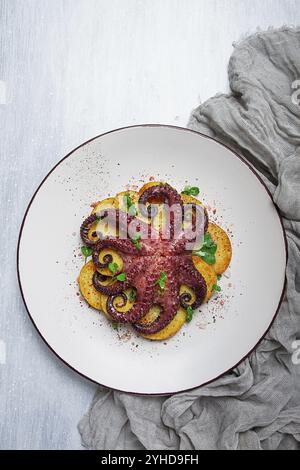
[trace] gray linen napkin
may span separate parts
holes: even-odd
[[[284,28],[254,35],[237,44],[229,64],[229,78],[231,90],[230,95],[219,95],[209,100],[193,112],[190,120],[189,127],[228,143],[246,157],[259,171],[271,192],[281,212],[288,240],[289,259],[287,270],[287,288],[284,300],[276,320],[267,336],[250,356],[234,370],[211,384],[187,393],[166,397],[137,397],[100,388],[96,394],[88,414],[84,416],[79,425],[83,445],[91,449],[222,449],[300,449],[300,352],[300,285],[300,107],[296,100],[300,95],[292,85],[295,80],[300,79],[300,29]]]

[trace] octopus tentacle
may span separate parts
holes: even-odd
[[[93,276],[93,284],[96,289],[103,294],[108,295],[108,296],[118,294],[122,292],[127,288],[134,285],[136,278],[143,268],[143,262],[135,263],[130,262],[126,259],[123,266],[123,270],[126,274],[126,278],[124,281],[120,281],[116,280],[116,281],[108,285],[102,285],[102,276],[97,270]]]
[[[138,291],[137,294],[137,301],[129,311],[125,313],[121,313],[116,310],[114,306],[112,297],[108,297],[106,308],[107,306],[107,311],[114,321],[122,323],[135,323],[143,316],[148,312],[152,304],[152,300],[154,296],[153,292],[147,292],[142,293]],[[138,300],[138,296],[142,298],[141,300]]]
[[[169,235],[171,239],[173,239],[176,231],[175,223],[179,224],[181,222],[183,213],[182,210],[183,203],[179,193],[173,188],[167,184],[157,184],[159,185],[152,186],[148,188],[143,192],[139,198],[139,204],[140,210],[152,197],[159,198],[163,198],[168,205],[170,209],[169,220]]]
[[[114,310],[115,310],[114,302],[116,298],[121,298],[122,302],[122,307],[125,306],[128,300],[126,295],[124,292],[120,292],[120,293],[113,294],[108,297],[106,307],[107,305],[107,310],[108,312]],[[120,305],[117,306],[120,307]]]
[[[111,276],[104,275],[97,271],[98,276],[97,277],[97,282],[104,282],[112,278],[111,277]]]
[[[147,189],[140,195],[138,203],[145,205],[151,197],[159,198],[163,198],[167,202],[169,206],[176,204],[182,205],[182,201],[180,196],[178,192],[173,188],[167,184],[157,184],[159,185],[152,186]]]
[[[192,300],[192,295],[190,293],[186,292],[180,294],[179,300],[180,298],[180,304],[183,308],[187,309],[190,305],[190,301]]]
[[[80,228],[80,233],[82,240],[87,246],[92,247],[99,241],[97,240],[93,241],[88,238],[88,234],[90,229],[94,222],[98,221],[98,216],[95,214],[91,214],[90,216],[85,219]]]
[[[159,316],[150,324],[141,324],[135,323],[133,326],[136,331],[140,333],[147,334],[153,334],[158,332],[167,326],[172,320],[176,314],[178,310],[180,305],[179,296],[179,286],[174,275],[173,269],[167,273],[167,291],[163,295],[162,299],[159,302],[161,309]]]
[[[104,285],[100,282],[102,282],[102,276],[97,270],[93,275],[93,284],[97,291],[103,294],[108,295],[118,294],[124,291],[128,286],[128,282],[124,281],[116,281],[111,284],[107,285]]]
[[[139,266],[141,267],[136,272],[136,278],[132,281],[130,285],[134,285],[137,291],[136,296],[136,300],[134,304],[130,310],[125,313],[121,313],[117,311],[113,304],[113,298],[108,298],[106,308],[107,306],[107,311],[114,321],[122,323],[134,323],[136,322],[147,313],[152,305],[155,294],[156,285],[155,284],[157,277],[157,273],[152,272],[151,274],[146,276],[146,278],[138,276],[143,266]]]
[[[207,291],[207,286],[205,281],[202,275],[194,268],[192,261],[188,258],[184,258],[186,259],[181,260],[180,265],[178,279],[181,284],[185,284],[192,288],[194,292],[195,298],[195,302],[189,306],[193,309],[198,308],[202,304],[205,299]],[[184,308],[188,307],[187,301],[192,299],[187,299],[186,294],[182,294],[179,298],[181,306]]]
[[[102,240],[99,240],[95,246],[94,244],[93,250],[92,257],[94,264],[97,269],[101,269],[107,267],[112,261],[112,255],[108,254],[104,256],[104,263],[99,262],[99,258],[100,252],[105,248],[109,248],[114,249],[118,252],[122,254],[141,255],[145,254],[146,248],[141,245],[141,250],[138,250],[133,244],[131,240],[113,239],[106,239]]]

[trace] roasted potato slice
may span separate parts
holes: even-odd
[[[137,204],[139,195],[138,192],[131,190],[126,190],[128,191],[123,191],[119,193],[116,194],[115,199],[115,206],[117,209],[126,210],[128,209],[128,207],[127,203],[124,198],[127,194],[135,206]]]
[[[211,297],[213,293],[213,286],[217,284],[217,275],[214,269],[214,267],[209,265],[199,257],[197,256],[193,256],[192,259],[194,264],[196,268],[200,273],[203,277],[206,283],[207,287],[206,301],[208,301]]]
[[[101,294],[101,309],[104,313],[107,318],[110,319],[111,319],[111,318],[107,311],[106,305],[108,297],[107,295],[103,294]]]
[[[180,195],[182,200],[183,204],[196,204],[202,206],[204,206],[202,202],[194,197],[186,194],[182,194]]]
[[[96,214],[99,213],[104,210],[107,209],[115,208],[115,198],[111,197],[112,198],[107,198],[103,200],[98,202],[96,206],[93,208],[92,213],[92,214]]]
[[[118,274],[122,272],[123,266],[123,260],[121,256],[114,250],[109,248],[104,248],[104,249],[100,251],[98,260],[102,263],[104,263],[104,257],[108,255],[112,257],[112,263],[114,263],[117,265],[118,269],[113,273],[108,267],[96,269],[98,270],[100,274],[107,276],[111,276],[111,277]]]
[[[102,310],[102,294],[96,290],[94,286],[92,281],[94,272],[96,270],[92,261],[87,262],[81,269],[78,282],[79,282],[79,288],[82,295],[89,304],[94,308],[98,310]]]
[[[146,339],[159,341],[168,339],[175,335],[180,329],[186,321],[186,311],[180,307],[176,314],[170,323],[164,328],[160,331],[156,333],[150,334],[140,334]],[[146,318],[149,314],[151,318],[151,323],[156,318],[155,315],[157,316],[157,307],[159,315],[159,307],[153,306],[143,320],[144,323]],[[152,308],[154,310],[151,312]]]
[[[219,226],[213,223],[209,223],[208,228],[208,232],[213,240],[217,245],[217,250],[215,254],[216,259],[216,263],[212,266],[217,274],[222,274],[228,267],[230,263],[232,255],[232,248],[230,240],[226,232]]]

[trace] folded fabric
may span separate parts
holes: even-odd
[[[88,413],[84,416],[79,425],[83,445],[90,449],[187,449],[300,449],[300,366],[296,349],[300,338],[300,111],[295,86],[300,78],[300,28],[285,28],[252,35],[236,45],[229,64],[230,95],[216,95],[193,111],[189,124],[190,128],[214,137],[228,144],[245,157],[258,171],[271,192],[282,215],[288,241],[287,287],[285,296],[278,315],[270,331],[253,353],[234,370],[212,383],[189,392],[167,397],[153,397],[133,396],[99,387]]]

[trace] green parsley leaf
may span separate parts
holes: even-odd
[[[217,245],[213,245],[213,246],[204,247],[205,252],[208,254],[210,254],[214,255],[216,253],[217,249]],[[201,248],[202,250],[203,248],[203,247]]]
[[[216,246],[215,242],[214,241],[209,233],[205,233],[204,237],[204,241],[203,245],[208,248],[210,248]]]
[[[123,197],[124,204],[127,209],[129,209],[133,204],[133,202],[129,194],[130,193],[126,193]]]
[[[116,274],[117,270],[118,272],[119,267],[117,263],[113,262],[111,262],[111,264],[110,262],[108,266],[109,270],[113,273],[111,274]]]
[[[210,265],[214,265],[216,263],[216,259],[214,254],[207,253],[203,256],[200,257],[206,262],[206,263]]]
[[[160,275],[155,284],[159,285],[160,289],[163,291],[165,288],[167,277],[165,272],[161,272]]]
[[[92,255],[92,250],[91,248],[86,246],[82,246],[81,248],[81,252],[85,259],[85,263],[87,259],[87,258]]]
[[[134,216],[136,216],[138,212],[133,201],[128,192],[123,196],[123,200],[126,210],[128,210],[129,215]]]
[[[126,273],[122,272],[124,273],[121,273],[118,275],[116,277],[117,280],[122,282],[126,280]]]
[[[127,296],[129,301],[132,302],[134,302],[136,298],[136,292],[132,287],[129,291]]]
[[[214,284],[212,287],[213,290],[219,292],[221,291],[221,287],[218,285]]]
[[[134,246],[139,250],[141,250],[141,246],[140,239],[141,241],[141,236],[140,234],[136,234],[131,240]]]
[[[138,213],[136,208],[134,204],[132,205],[128,208],[128,214],[132,216],[136,216],[137,214]]]
[[[209,233],[206,233],[204,236],[203,244],[200,249],[194,251],[193,254],[202,258],[207,264],[211,265],[215,264],[216,260],[215,254],[217,250],[217,245],[214,241]]]
[[[112,327],[113,329],[118,331],[118,326],[119,326],[117,322],[112,322]]]
[[[198,195],[200,191],[198,187],[186,186],[185,185],[184,191],[183,189],[182,194],[188,195],[191,196],[196,196]]]
[[[188,306],[186,311],[187,313],[186,320],[188,323],[192,321],[194,312],[191,306]]]

